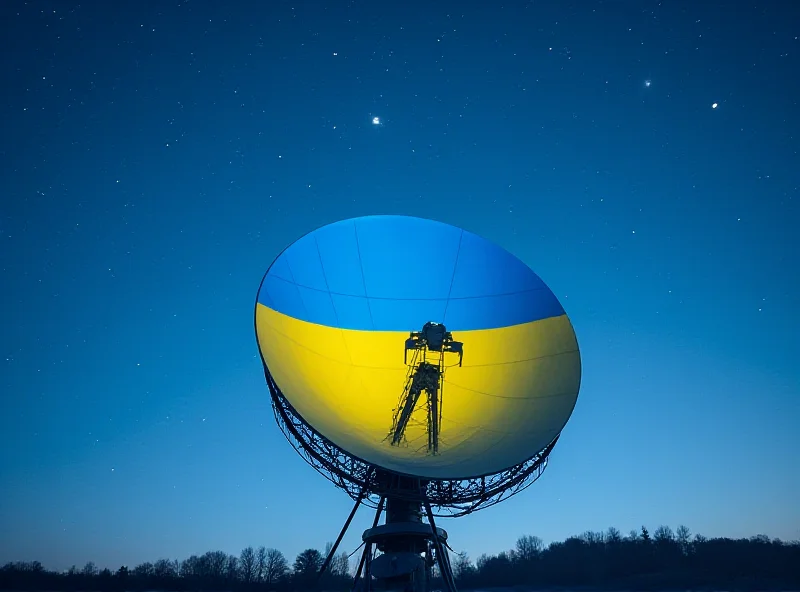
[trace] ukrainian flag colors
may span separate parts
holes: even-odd
[[[549,444],[562,430],[576,402],[580,381],[580,356],[572,325],[556,297],[535,273],[505,250],[471,233],[438,222],[403,216],[371,216],[337,222],[313,231],[288,247],[271,265],[259,289],[255,315],[257,338],[263,361],[284,396],[303,419],[327,439],[358,458],[396,472],[438,479],[468,478],[497,472],[530,458]],[[463,343],[463,366],[458,367],[456,354],[446,354],[448,366],[442,396],[442,420],[438,455],[427,454],[424,401],[405,432],[407,445],[393,447],[386,438],[392,426],[393,411],[402,396],[408,370],[404,362],[404,344],[411,331],[419,331],[428,320],[444,324],[455,340]]]

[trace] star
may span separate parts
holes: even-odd
[[[714,102],[713,104],[712,102],[711,108],[713,109],[717,109],[718,107],[718,103]]]
[[[376,116],[372,118],[372,124],[377,126],[381,125],[381,121],[379,117]]]
[[[651,85],[651,80],[647,79],[649,80],[645,80],[644,84],[648,89]]]

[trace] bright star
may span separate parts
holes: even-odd
[[[372,118],[372,124],[378,126],[376,125],[381,125],[381,121],[379,117],[376,116]]]

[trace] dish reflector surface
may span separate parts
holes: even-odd
[[[439,222],[404,216],[369,216],[332,223],[303,236],[280,254],[267,271],[257,295],[255,320],[258,344],[265,367],[297,414],[325,438],[357,458],[394,472],[434,479],[468,478],[499,472],[526,460],[544,449],[562,431],[576,403],[581,375],[580,355],[573,327],[555,295],[531,269],[504,249],[472,233]],[[438,396],[438,450],[434,455],[426,447],[430,426],[426,392],[417,400],[400,444],[392,445],[393,414],[401,407],[411,368],[404,361],[406,340],[430,321],[443,324],[454,340],[464,345],[462,366],[456,354],[444,353],[443,379]]]

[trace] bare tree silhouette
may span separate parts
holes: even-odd
[[[468,585],[475,575],[476,569],[469,558],[466,552],[463,551],[456,554],[455,559],[452,563],[453,574],[458,583],[464,585],[464,584]]]
[[[228,555],[227,558],[225,568],[225,577],[227,582],[234,582],[238,580],[239,566],[239,558],[233,555]]]
[[[537,560],[544,547],[542,540],[539,537],[530,535],[525,535],[518,538],[515,549],[515,555],[517,559],[523,562],[531,562]]]
[[[256,553],[252,546],[249,546],[242,550],[239,559],[239,572],[241,580],[246,583],[250,583],[257,580],[257,558]]]
[[[691,537],[691,533],[688,527],[684,525],[679,525],[676,530],[676,540],[680,548],[682,555],[687,556],[690,550]]]
[[[278,550],[273,548],[266,549],[266,558],[263,579],[264,583],[273,585],[284,579],[288,572],[288,563],[283,553]]]
[[[209,551],[201,559],[201,564],[204,572],[213,579],[222,579],[225,574],[228,558],[227,554],[221,551]]]
[[[257,549],[256,554],[256,582],[264,582],[267,558],[267,552],[266,547],[262,545]]]
[[[92,577],[96,575],[98,571],[97,568],[93,562],[87,562],[82,570],[82,574],[87,577]]]
[[[330,572],[333,576],[342,577],[346,577],[350,575],[350,566],[349,555],[343,551],[334,557],[331,563]]]

